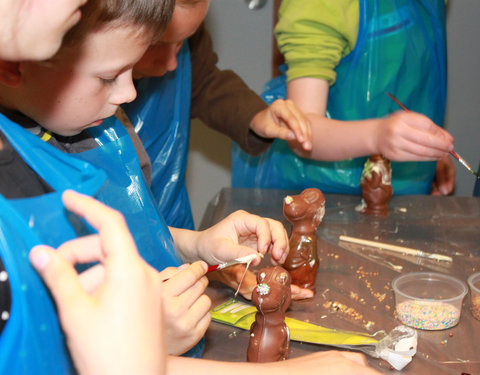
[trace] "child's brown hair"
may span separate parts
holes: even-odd
[[[175,0],[89,0],[82,8],[82,20],[66,34],[63,40],[63,46],[69,46],[74,45],[82,41],[88,33],[95,31],[103,27],[118,27],[124,24],[135,25],[146,28],[152,35],[154,39],[160,38],[171,19],[175,5]]]

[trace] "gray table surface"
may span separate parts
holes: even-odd
[[[380,330],[389,331],[401,323],[394,316],[395,304],[391,281],[400,274],[417,271],[433,271],[452,275],[466,282],[469,275],[480,270],[480,198],[468,197],[396,196],[390,201],[388,217],[380,218],[360,214],[354,210],[360,201],[358,196],[326,194],[326,211],[325,216],[317,231],[320,265],[317,276],[315,297],[309,300],[292,302],[287,316],[331,328],[370,333]],[[459,324],[451,329],[439,331],[428,331],[418,330],[419,338],[417,353],[413,360],[401,373],[408,374],[480,374],[480,321],[474,319],[470,311],[471,301],[469,292],[464,300]],[[282,199],[289,194],[298,194],[298,191],[244,189],[224,188],[210,201],[199,229],[211,226],[229,214],[239,209],[281,221],[290,232],[290,225],[282,215]],[[206,334],[205,358],[232,361],[245,361],[249,337],[248,331],[213,322]],[[440,262],[378,250],[373,248],[340,242],[338,238],[341,234],[453,256],[453,263]],[[234,291],[213,283],[207,290],[215,306],[233,297]],[[333,349],[326,346],[292,342],[289,357],[294,357],[313,352]],[[387,374],[396,373],[385,361],[368,357],[369,365]],[[336,302],[342,304],[342,309],[335,309],[330,306]]]

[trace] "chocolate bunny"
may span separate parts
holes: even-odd
[[[257,275],[257,285],[252,294],[252,301],[258,310],[255,316],[255,322],[252,323],[250,330],[250,339],[247,351],[247,361],[252,362],[272,362],[286,359],[288,355],[289,343],[289,330],[285,322],[285,313],[289,306],[291,301],[291,279],[287,271],[279,266],[262,268]]]
[[[317,252],[317,243],[316,230],[318,226],[323,218],[325,211],[325,198],[323,194],[319,189],[313,188],[302,190],[301,194],[293,196],[285,196],[283,204],[283,213],[285,217],[292,225],[292,231],[289,242],[290,246],[290,251],[286,260],[283,266],[290,273],[292,280],[292,284],[315,291],[315,280],[319,262]]]
[[[390,199],[393,194],[391,183],[392,170],[391,169],[390,161],[381,155],[372,155],[367,161],[363,170],[360,184],[362,191],[362,201],[357,210],[363,213],[378,216],[386,216],[388,213],[388,204]]]

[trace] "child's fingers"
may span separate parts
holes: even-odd
[[[185,264],[182,264],[178,267],[168,267],[159,272],[160,276],[161,279],[165,282],[167,281],[175,275],[182,271],[190,266],[190,264],[189,264],[183,263]]]
[[[438,148],[447,151],[451,151],[444,149],[449,145],[453,145],[454,139],[452,135],[434,123],[427,117],[421,114],[413,112],[398,112],[394,115],[399,120],[409,125],[410,128],[408,133],[421,134],[415,132],[416,129],[429,137],[422,137],[428,143],[423,143],[434,148],[436,143]]]
[[[79,274],[79,278],[81,285],[83,289],[86,293],[90,294],[94,292],[105,282],[106,276],[106,271],[104,266],[100,263],[91,267],[85,271]]]
[[[308,141],[312,142],[311,141],[311,123],[307,116],[298,108],[292,100],[286,100],[286,103],[290,110],[295,116],[299,125],[298,129],[301,131],[301,135],[303,135],[303,142]]]
[[[275,138],[281,139],[287,141],[292,141],[297,138],[294,132],[290,129],[285,126],[275,124],[275,125],[268,129],[268,138],[276,139]]]
[[[447,156],[448,156],[448,151],[443,147],[433,140],[433,142],[429,140],[430,137],[421,131],[416,138],[409,134],[405,138],[405,142],[398,145],[397,152],[405,154],[405,161],[415,160],[422,161],[429,161],[438,160]]]
[[[304,288],[302,288],[296,285],[292,284],[291,285],[291,296],[292,300],[301,300],[306,299],[313,298],[314,294],[312,290]]]
[[[438,137],[430,132],[412,126],[405,122],[397,122],[398,119],[393,119],[389,126],[384,127],[385,133],[381,142],[381,149],[383,154],[388,158],[394,161],[430,161],[437,160],[446,156],[453,145],[450,141],[443,137]]]
[[[310,122],[296,106],[291,100],[283,100],[279,99],[273,103],[272,102],[271,109],[275,117],[279,119],[283,124],[287,128],[293,133],[298,142],[302,143],[307,140],[311,141]]]
[[[394,161],[433,161],[438,160],[448,155],[447,153],[425,146],[415,143],[409,143],[404,145],[397,145],[397,149],[393,152],[391,151],[393,156],[389,156],[387,152],[385,155],[386,157]]]
[[[36,246],[29,252],[29,258],[32,264],[50,290],[55,300],[60,311],[67,309],[74,309],[83,297],[86,296],[82,289],[77,273],[71,264],[66,261],[50,247],[44,246]]]
[[[405,139],[409,140],[413,144],[418,144],[419,146],[423,146],[428,149],[432,149],[426,152],[426,156],[429,156],[429,151],[433,153],[440,152],[447,153],[453,149],[453,142],[449,140],[442,136],[438,136],[438,132],[432,132],[420,130],[413,130],[405,133]]]
[[[434,181],[432,195],[447,195],[453,192],[455,184],[456,170],[452,160],[450,157],[441,159],[437,162]]]
[[[100,237],[96,234],[86,236],[68,241],[62,244],[57,250],[60,255],[73,265],[94,262],[103,260],[105,256],[103,253],[100,242]]]
[[[265,254],[269,250],[272,243],[272,236],[274,235],[278,238],[278,227],[275,227],[273,233],[271,225],[274,221],[268,219],[263,217],[240,210],[232,214],[231,218],[235,226],[238,236],[243,237],[249,237],[251,238],[256,237],[256,241],[257,251],[262,254]],[[233,257],[236,258],[247,255],[252,253],[251,248],[247,251],[245,246],[240,246],[239,249],[244,247],[246,251],[237,251]],[[252,263],[254,266],[260,262],[260,258],[258,256]],[[226,246],[228,246],[229,242],[225,242]],[[226,254],[229,252],[225,251],[223,252]]]
[[[307,126],[308,120],[302,116],[304,115],[300,111],[296,110],[296,107],[293,102],[289,100],[284,100],[286,101],[281,101],[282,106],[277,106],[276,109],[277,110],[276,114],[283,122],[294,134],[298,142],[303,142],[308,134],[308,128]]]
[[[282,223],[278,221],[271,219],[267,218],[266,220],[268,221],[271,233],[271,241],[272,245],[271,250],[272,260],[273,260],[283,265],[289,252],[289,240],[288,235]]]
[[[209,327],[211,322],[211,316],[210,312],[211,304],[211,300],[207,311],[203,316],[198,322],[196,326],[196,330],[199,337],[203,337],[203,336]]]
[[[202,329],[202,327],[205,327],[205,330],[209,327],[204,325],[206,321],[210,321],[211,317],[210,315],[210,311],[212,304],[211,299],[207,295],[203,295],[198,298],[194,302],[189,309],[189,314],[188,312],[189,317],[192,321],[196,322],[195,325],[197,329]]]
[[[184,269],[174,275],[170,278],[164,282],[164,293],[173,296],[178,296],[182,294],[186,291],[195,286],[204,276],[206,272],[207,268],[206,263],[202,261],[198,261],[190,265]]]
[[[199,299],[203,297],[207,287],[208,287],[208,278],[202,277],[201,279],[189,288],[187,289],[181,294],[177,296],[179,303],[186,309],[190,309],[197,303]]]

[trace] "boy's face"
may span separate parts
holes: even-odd
[[[167,72],[175,70],[177,66],[177,55],[184,40],[191,36],[198,28],[204,19],[207,13],[209,5],[209,0],[183,0],[184,3],[190,2],[192,4],[186,5],[180,5],[181,1],[177,0],[177,4],[171,21],[165,33],[162,37],[160,42],[150,47],[142,58],[134,67],[134,78],[138,79],[144,77],[159,77],[165,75]]]
[[[40,60],[50,58],[59,49],[64,33],[80,20],[81,14],[79,9],[88,0],[0,0],[0,7],[0,56],[5,59],[16,60]]]
[[[99,125],[106,118],[113,115],[119,105],[134,100],[136,93],[132,80],[132,68],[145,52],[151,40],[146,32],[137,26],[125,26],[113,28],[104,29],[88,35],[84,41],[74,47],[63,48],[52,61],[44,64],[32,62],[20,63],[21,81],[18,90],[17,110],[38,122],[45,128],[61,135],[75,135],[86,128]]]

